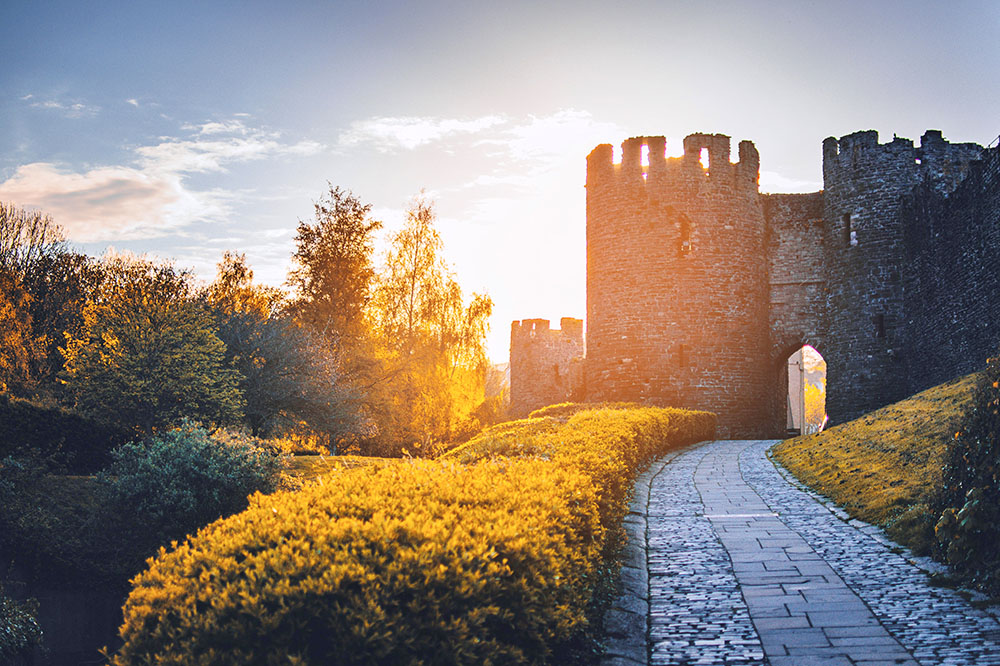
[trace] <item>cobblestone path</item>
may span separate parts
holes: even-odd
[[[954,591],[928,586],[926,573],[911,562],[912,557],[887,540],[877,528],[855,521],[802,487],[767,458],[766,451],[774,441],[716,441],[687,449],[655,463],[640,479],[628,524],[632,546],[624,572],[626,593],[608,616],[609,647],[605,665],[766,664],[773,666],[841,665],[1000,665],[1000,625],[992,615],[976,609]]]

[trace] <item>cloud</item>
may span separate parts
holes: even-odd
[[[71,101],[67,102],[55,99],[49,99],[34,101],[30,101],[37,99],[31,94],[21,97],[21,100],[30,102],[29,107],[49,111],[56,111],[68,118],[78,118],[93,117],[97,115],[101,110],[99,106],[90,105],[77,101]]]
[[[197,134],[202,135],[222,134],[225,133],[229,134],[234,133],[245,135],[251,131],[242,120],[232,119],[231,120],[215,121],[211,121],[199,124],[186,124],[182,126],[182,129],[190,131],[197,130]]]
[[[581,155],[585,155],[597,145],[619,135],[622,130],[615,124],[595,121],[589,112],[567,109],[548,116],[529,116],[527,121],[511,127],[499,141],[520,159],[529,159],[533,161],[555,157],[579,160]]]
[[[197,220],[225,213],[224,198],[210,192],[197,193],[187,190],[178,174],[158,174],[131,167],[119,166],[100,167],[80,173],[73,172],[51,163],[38,162],[19,167],[11,178],[0,185],[0,199],[12,201],[24,207],[44,210],[63,226],[69,238],[82,242],[117,239],[122,240],[155,236]]]
[[[225,172],[227,163],[244,162],[285,155],[311,155],[324,151],[325,145],[314,141],[302,141],[292,144],[281,143],[279,133],[248,127],[240,120],[205,123],[197,126],[185,125],[183,129],[196,131],[194,138],[184,139],[163,137],[160,143],[137,148],[136,152],[144,168],[156,171],[194,173]]]
[[[545,116],[530,116],[481,133],[472,145],[489,151],[492,168],[479,174],[463,186],[468,189],[482,188],[494,192],[499,188],[513,188],[517,191],[554,194],[551,188],[580,183],[585,176],[584,157],[597,145],[625,135],[624,130],[615,124],[595,120],[589,112],[567,109]]]
[[[139,102],[134,98],[130,98],[126,100],[125,99],[126,103],[138,108],[139,106]]]
[[[389,152],[399,149],[411,150],[443,139],[448,136],[466,134],[476,134],[505,122],[502,116],[490,115],[472,119],[452,119],[432,117],[377,117],[351,123],[350,128],[339,136],[338,144],[346,147],[372,142],[380,152]]]
[[[64,227],[70,239],[83,242],[106,241],[159,237],[200,221],[222,221],[230,215],[230,205],[239,193],[222,189],[198,190],[189,183],[192,174],[226,171],[229,165],[277,157],[315,154],[325,147],[314,141],[283,143],[278,134],[248,127],[239,121],[221,121],[218,129],[210,123],[194,128],[194,135],[187,138],[162,137],[159,143],[135,148],[132,164],[95,167],[81,171],[50,162],[37,162],[20,166],[8,180],[0,184],[0,200],[12,201],[21,206],[42,209]]]

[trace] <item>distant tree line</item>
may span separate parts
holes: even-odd
[[[187,417],[208,425],[237,427],[263,438],[298,434],[318,438],[332,450],[384,455],[429,454],[464,433],[474,433],[497,410],[483,407],[486,372],[485,336],[492,307],[489,296],[474,294],[468,301],[444,260],[432,203],[419,196],[412,201],[403,228],[392,234],[382,267],[375,268],[374,240],[383,223],[371,217],[371,208],[348,191],[332,185],[315,204],[314,220],[298,222],[292,268],[285,290],[256,283],[244,255],[226,252],[210,285],[199,285],[191,273],[163,260],[110,253],[97,260],[73,249],[51,217],[0,202],[0,393],[63,409],[126,430],[137,438],[171,428]]]

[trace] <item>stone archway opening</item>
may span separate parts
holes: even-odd
[[[822,430],[827,423],[826,406],[826,363],[821,354],[810,345],[804,345],[792,353],[787,359],[786,430],[787,434],[813,434]]]

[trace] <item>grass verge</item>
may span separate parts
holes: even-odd
[[[845,508],[851,516],[883,527],[891,538],[919,554],[928,554],[935,543],[934,526],[938,517],[931,512],[932,497],[942,484],[942,468],[949,444],[970,406],[976,377],[975,373],[939,385],[852,421],[813,435],[785,440],[771,449],[772,456],[802,482]]]

